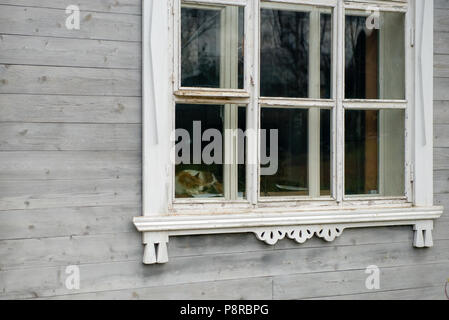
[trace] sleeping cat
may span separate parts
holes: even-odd
[[[223,188],[222,184],[218,181],[213,173],[208,172],[204,171],[190,170],[183,170],[176,174],[175,182],[177,187],[175,189],[176,195],[181,195],[193,197],[194,196],[208,193],[209,194],[223,195]]]

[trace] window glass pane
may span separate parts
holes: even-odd
[[[403,110],[353,110],[345,112],[345,190],[347,195],[365,195],[398,196],[404,196],[404,186],[405,140],[404,136],[405,128],[405,118]]]
[[[308,89],[309,83],[308,79],[309,65],[309,36],[310,20],[309,13],[305,12],[266,9],[261,9],[261,55],[260,59],[261,77],[260,91],[261,96],[274,97],[297,97],[304,98],[308,97]]]
[[[331,110],[321,110],[320,113],[320,192],[321,196],[331,196]]]
[[[175,193],[177,198],[186,198],[193,197],[197,198],[220,197],[224,197],[224,156],[223,145],[221,141],[217,141],[218,148],[213,150],[209,153],[215,158],[213,162],[203,156],[203,152],[210,141],[203,141],[206,131],[212,134],[218,134],[222,139],[224,126],[224,107],[219,105],[190,105],[178,104],[176,107],[176,142]]]
[[[332,56],[332,14],[322,13],[320,16],[320,98],[324,99],[328,99],[332,98]]]
[[[198,87],[242,89],[243,85],[244,27],[244,7],[232,6],[217,6],[183,5],[181,12],[181,87]]]
[[[308,109],[303,109],[262,108],[261,119],[261,129],[266,131],[265,138],[265,144],[261,139],[261,157],[269,157],[271,161],[267,164],[262,163],[261,168],[271,167],[278,170],[267,175],[261,175],[260,182],[261,196],[306,196],[309,194],[308,181]],[[278,139],[271,139],[270,129],[277,133]]]
[[[320,13],[319,8],[309,7],[306,12],[302,10],[262,8],[261,13],[261,46],[260,58],[261,80],[260,86],[261,96],[270,97],[315,98],[331,98],[332,24],[332,17],[330,13]]]
[[[367,16],[361,13],[357,14],[350,13],[346,15],[345,48],[346,69],[345,78],[345,98],[350,99],[405,99],[405,15],[401,13],[380,12],[377,16]]]
[[[243,134],[246,130],[246,107],[238,107],[238,127],[239,131],[238,142],[238,199],[246,198],[246,141],[246,137],[243,137]]]
[[[224,105],[210,105],[178,104],[176,108],[175,167],[175,193],[177,198],[204,198],[223,197],[229,200],[242,199],[246,197],[245,153],[246,107],[228,104]]]

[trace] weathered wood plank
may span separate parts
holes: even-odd
[[[0,181],[13,180],[29,181],[34,180],[85,180],[125,178],[133,178],[138,179],[141,175],[141,155],[140,151],[125,152],[121,151],[116,152],[104,151],[58,151],[54,152],[40,151],[25,152],[20,151],[16,152],[2,152],[0,159]]]
[[[0,0],[0,4],[6,4],[20,6],[38,7],[47,8],[64,9],[71,5],[78,5],[81,11],[92,11],[105,12],[118,13],[137,14],[141,14],[141,0],[88,0],[28,0]]]
[[[122,233],[98,235],[76,236],[49,238],[38,238],[34,239],[4,240],[0,241],[0,269],[4,270],[20,268],[33,268],[55,266],[61,266],[120,261],[137,260],[142,255],[141,236],[137,231],[133,233]],[[132,223],[131,219],[128,224]]]
[[[434,58],[434,76],[437,77],[449,77],[449,55],[435,55]]]
[[[105,233],[101,229],[99,234],[88,234],[53,237],[21,239],[0,240],[0,269],[34,268],[63,266],[70,264],[104,263],[118,261],[136,261],[141,259],[142,255],[141,235],[136,231],[116,233]],[[372,229],[348,231],[336,242],[328,245],[317,239],[312,240],[302,245],[286,240],[281,242],[287,245],[274,247],[268,246],[256,239],[255,235],[249,234],[192,237],[174,237],[169,240],[169,252],[170,260],[178,257],[201,256],[223,254],[230,254],[259,251],[264,252],[283,249],[307,249],[314,248],[331,250],[340,246],[351,246],[354,242],[360,245],[388,244],[401,240],[411,246],[412,240],[412,230],[384,229]],[[449,240],[449,236],[446,231],[449,226],[449,220],[440,220],[436,223],[433,235],[435,240]],[[108,219],[112,222],[123,224],[122,229],[132,225],[132,218],[126,221]],[[62,224],[64,220],[64,215],[54,218],[53,224]],[[91,226],[82,221],[79,222],[85,225],[84,233],[91,232]],[[21,229],[26,229],[30,225],[28,221]],[[394,232],[400,236],[390,237]],[[134,215],[138,215],[138,211],[134,211]]]
[[[367,266],[359,270],[350,270],[335,272],[330,272],[279,276],[273,277],[273,299],[305,299],[323,297],[327,296],[354,295],[370,293],[375,292],[366,288],[365,283],[368,276],[365,272]],[[400,290],[427,287],[442,285],[447,276],[449,265],[449,260],[448,262],[437,264],[423,264],[412,266],[403,266],[380,269],[380,289],[374,291],[383,291]]]
[[[434,127],[434,147],[437,148],[448,148],[449,146],[449,125],[445,124],[435,124]]]
[[[141,150],[141,125],[135,124],[70,124],[48,123],[0,123],[0,151],[109,151],[137,151]]]
[[[449,101],[435,101],[434,104],[434,124],[449,124]]]
[[[434,172],[434,193],[439,194],[445,193],[449,193],[449,170],[439,170]]]
[[[272,280],[268,277],[258,278],[242,279],[226,281],[216,281],[177,285],[161,287],[140,288],[124,290],[96,292],[92,293],[67,295],[49,298],[53,300],[65,299],[88,300],[113,300],[117,299],[130,300],[148,300],[152,299],[165,300],[205,300],[203,299],[212,300],[263,300],[272,299]]]
[[[435,32],[434,35],[434,53],[437,54],[449,54],[449,33],[447,32]]]
[[[449,148],[435,148],[434,151],[434,170],[449,170]]]
[[[449,90],[446,89],[449,87],[449,78],[434,78],[434,100],[442,100],[449,101]]]
[[[434,31],[437,32],[449,32],[449,23],[447,18],[448,16],[448,10],[446,9],[440,9],[436,8],[434,11]]]
[[[0,29],[3,34],[23,35],[46,36],[71,38],[80,39],[115,40],[141,42],[141,18],[135,15],[91,12],[82,10],[80,14],[80,30],[68,30],[65,25],[67,16],[64,9],[59,9],[28,7],[2,5],[0,9]]]
[[[120,96],[137,97],[141,96],[141,73],[139,70],[119,69],[105,69],[62,67],[28,66],[14,65],[0,65],[0,93],[17,94],[36,94],[77,95],[110,96]]]
[[[443,285],[438,285],[438,286],[423,288],[408,289],[402,290],[382,291],[362,294],[352,295],[340,295],[332,297],[321,297],[317,299],[324,300],[335,300],[333,299],[342,300],[447,300],[447,299],[444,293],[444,289]]]
[[[137,232],[132,222],[132,218],[141,214],[141,206],[118,206],[86,207],[74,207],[46,209],[0,211],[0,240],[11,239],[24,239],[88,235],[121,233],[128,232]]]
[[[331,248],[307,248],[291,250],[279,250],[259,252],[246,252],[238,254],[173,258],[168,264],[147,266],[143,265],[140,260],[134,261],[80,265],[81,286],[79,293],[163,286],[207,281],[228,280],[246,278],[254,278],[280,275],[358,269],[374,264],[381,268],[408,265],[415,265],[425,261],[432,261],[436,263],[446,263],[449,259],[449,240],[436,240],[434,249],[426,250],[419,250],[412,248],[409,243],[396,243],[377,245],[355,246],[346,246]],[[53,268],[33,268],[33,273],[28,269],[19,269],[0,271],[0,298],[18,298],[56,296],[74,293],[65,288],[65,267],[55,267]]]
[[[140,179],[111,179],[107,180],[47,180],[25,181],[3,181],[0,185],[0,210],[38,209],[43,208],[57,208],[87,206],[122,205],[133,206],[138,205],[141,201],[141,183]]]
[[[0,35],[0,63],[9,64],[59,66],[84,67],[111,68],[141,69],[141,44],[137,42],[128,42],[97,40],[74,39],[12,35]]]
[[[116,123],[120,124],[133,123],[141,123],[141,98],[137,97],[105,97],[49,95],[4,94],[0,94],[0,103],[2,110],[0,118],[0,122],[41,122],[72,123]]]

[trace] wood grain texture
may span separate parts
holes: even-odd
[[[0,35],[0,63],[15,64],[82,67],[109,68],[140,69],[141,65],[141,44],[137,42],[109,41],[103,40],[91,40],[79,39],[77,40],[65,38],[42,37],[15,35]]]
[[[18,180],[22,181],[43,180],[84,180],[130,178],[138,179],[141,175],[141,155],[140,151],[131,151],[127,152],[117,151],[57,151],[53,152],[39,151],[19,151],[17,152],[2,152],[2,157],[0,157],[0,181],[10,181]]]
[[[26,66],[12,65],[0,65],[0,94],[4,93],[11,94],[35,94],[72,95],[105,96],[120,96],[137,97],[141,96],[141,74],[139,70],[117,69],[78,68],[66,67]]]
[[[434,101],[434,124],[449,124],[449,101]]]
[[[329,296],[333,296],[365,294],[371,294],[375,292],[366,288],[365,282],[368,275],[365,273],[366,269],[360,269],[358,270],[347,270],[339,272],[330,272],[281,276],[277,276],[273,278],[273,299],[308,299]],[[410,266],[388,267],[380,269],[380,289],[374,291],[406,290],[410,289],[437,286],[441,286],[447,276],[447,263]],[[382,297],[379,291],[379,297]],[[444,293],[440,292],[444,296]]]
[[[449,41],[448,43],[449,36],[449,32],[436,32],[434,35],[434,53],[437,54],[449,54]]]
[[[133,231],[102,233],[94,234],[99,231],[94,221],[92,227],[88,222],[92,223],[92,219],[81,222],[85,227],[81,235],[71,234],[57,237],[31,238],[0,240],[0,270],[64,266],[68,264],[79,264],[102,263],[126,261],[139,261],[142,256],[141,236]],[[338,247],[359,246],[398,243],[412,243],[411,232],[405,228],[382,228],[380,229],[346,230],[347,235],[334,243],[329,243],[316,239],[300,246],[287,240],[280,242],[284,244],[272,248],[257,240],[253,234],[224,235],[213,237],[198,236],[194,237],[172,238],[169,244],[169,252],[170,260],[175,258],[182,257],[213,256],[219,254],[235,254],[249,252],[267,252],[279,250],[312,249],[334,250]],[[449,226],[448,219],[439,221],[435,226],[434,240],[449,240],[446,230]],[[132,223],[110,217],[109,221],[116,224],[123,223],[122,231]],[[39,228],[40,222],[27,232],[28,237],[33,230]],[[27,224],[22,226],[23,232],[31,225]],[[17,256],[17,252],[21,252],[21,256]],[[17,224],[14,229],[18,230]],[[121,214],[120,219],[125,215]],[[78,226],[74,231],[79,230]],[[111,214],[118,211],[114,210]]]
[[[392,300],[447,300],[447,299],[444,293],[444,283],[436,286],[423,288],[417,288],[400,290],[382,291],[367,293],[363,294],[349,295],[341,295],[330,297],[321,297],[316,299],[327,300]]]
[[[0,104],[2,107],[2,114],[0,118],[0,122],[13,122],[78,123],[114,123],[118,124],[137,123],[141,123],[141,97],[102,97],[80,96],[48,95],[5,94],[0,95]]]
[[[141,42],[141,17],[134,15],[81,11],[80,14],[80,30],[68,30],[65,25],[67,16],[64,9],[58,9],[1,5],[0,8],[0,28],[2,34],[44,36],[80,39],[115,40]]]
[[[46,8],[63,9],[70,5],[78,5],[81,11],[94,11],[110,13],[120,13],[141,15],[141,0],[66,0],[0,0],[0,4],[3,4],[19,6],[36,7]]]
[[[444,54],[446,55],[435,55],[434,58],[434,76],[437,77],[441,77],[448,78],[449,76],[449,55]]]
[[[141,213],[141,206],[135,206],[107,205],[105,206],[87,206],[58,208],[42,209],[12,210],[0,211],[0,240],[52,238],[70,236],[109,234],[122,233],[128,232],[135,233],[135,228],[131,221],[133,217]]]
[[[72,124],[50,123],[0,123],[0,151],[91,151],[136,151],[141,150],[141,126],[136,124]]]
[[[448,148],[449,146],[449,125],[445,124],[434,124],[434,147],[439,148]]]
[[[75,294],[49,298],[53,300],[66,299],[76,299],[101,300],[108,299],[145,300],[154,299],[171,300],[175,299],[188,300],[261,300],[267,300],[272,299],[272,279],[269,277],[254,278],[225,281],[215,281],[157,287],[141,288],[112,291],[107,291],[82,294]]]
[[[62,208],[69,207],[92,206],[120,205],[135,206],[141,202],[141,179],[108,179],[106,180],[47,180],[25,181],[13,181],[3,180],[0,186],[0,210],[38,209],[47,208]]]
[[[366,266],[374,264],[381,268],[420,264],[420,261],[433,261],[433,263],[446,263],[449,259],[449,240],[436,240],[434,249],[428,250],[417,250],[411,247],[409,242],[358,246],[345,246],[332,249],[324,248],[305,248],[289,250],[275,250],[260,252],[247,252],[236,254],[224,254],[188,257],[172,258],[169,264],[145,266],[140,261],[130,261],[80,265],[81,285],[79,293],[152,287],[210,281],[242,279],[293,274],[337,271],[366,268]],[[52,267],[50,268],[33,268],[33,273],[28,269],[16,269],[0,271],[0,278],[4,280],[0,285],[0,298],[32,298],[62,295],[72,293],[65,288],[65,267]]]

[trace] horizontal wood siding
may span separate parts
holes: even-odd
[[[0,299],[216,299],[444,299],[444,285],[449,277],[449,85],[449,0],[435,0],[435,203],[447,206],[445,214],[436,224],[434,232],[435,247],[431,249],[415,249],[411,246],[413,234],[410,227],[347,230],[333,243],[313,239],[301,246],[285,239],[273,247],[265,245],[250,234],[179,237],[171,239],[169,245],[170,262],[165,265],[143,266],[141,236],[132,225],[132,217],[141,215],[141,0],[0,0]],[[65,7],[70,4],[79,4],[81,11],[81,31],[70,31],[65,28]],[[65,289],[65,267],[79,264],[81,273],[81,290]],[[378,265],[381,271],[381,289],[372,291],[365,288],[366,269],[370,265]]]

